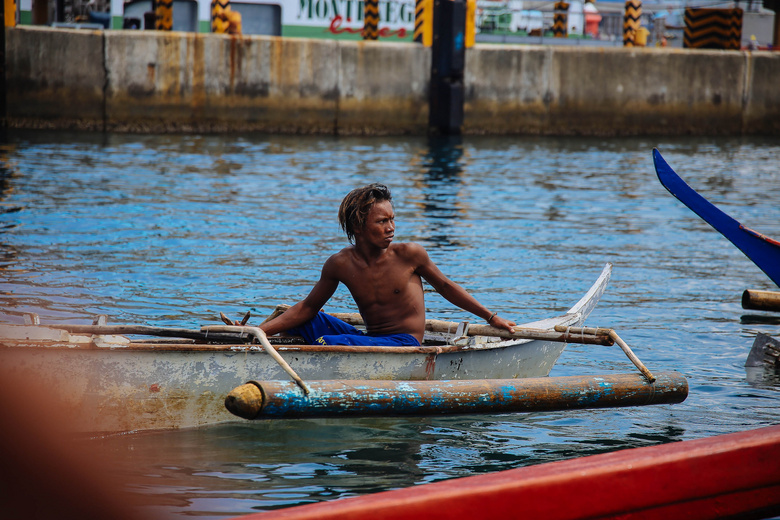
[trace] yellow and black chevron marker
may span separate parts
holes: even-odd
[[[685,23],[683,43],[684,48],[698,48],[739,50],[741,46],[741,39],[743,15],[743,10],[739,8],[721,9],[697,8],[686,8],[684,17]]]
[[[413,39],[416,42],[428,47],[432,46],[433,32],[433,0],[416,0],[415,5],[415,21]]]
[[[230,5],[230,0],[212,0],[211,5],[211,12],[212,32],[224,34],[241,34],[242,30],[241,21],[241,14],[236,11],[232,11]]]
[[[635,46],[636,35],[640,28],[640,21],[642,13],[642,4],[641,0],[626,0],[625,5],[623,31],[623,43],[625,47],[631,47]]]
[[[563,1],[559,1],[554,4],[553,29],[553,36],[564,38],[568,36],[568,14],[569,4]]]
[[[364,0],[364,27],[362,33],[363,40],[378,40],[379,13],[378,8],[378,0]]]
[[[155,30],[171,31],[173,26],[173,0],[155,0]]]
[[[226,33],[226,27],[224,23],[224,11],[229,9],[230,0],[211,0],[211,12],[212,32],[217,33]]]

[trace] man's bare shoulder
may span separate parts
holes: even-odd
[[[325,263],[325,267],[330,267],[334,268],[338,267],[342,267],[353,262],[354,260],[354,246],[348,246],[337,252],[333,254],[327,259]]]
[[[414,242],[407,242],[403,243],[393,243],[392,246],[393,250],[397,255],[410,260],[416,259],[421,260],[427,258],[427,252],[423,246]]]

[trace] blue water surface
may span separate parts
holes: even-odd
[[[522,323],[565,311],[582,296],[608,261],[614,264],[612,282],[587,325],[615,328],[652,371],[679,371],[689,379],[690,395],[682,404],[635,408],[495,415],[284,420],[236,423],[182,431],[136,434],[91,440],[93,447],[116,461],[117,472],[128,474],[134,490],[148,500],[149,510],[170,518],[221,518],[617,450],[705,437],[780,423],[778,377],[746,370],[743,365],[757,332],[780,335],[778,315],[742,310],[739,300],[744,289],[779,290],[752,262],[668,193],[654,175],[651,152],[654,146],[690,185],[743,224],[775,238],[780,238],[780,143],[770,138],[543,138],[539,137],[357,138],[297,136],[142,136],[19,132],[3,147],[0,180],[0,322],[22,323],[24,313],[37,313],[44,323],[90,323],[97,314],[107,314],[111,323],[188,327],[217,322],[219,311],[238,319],[249,309],[258,320],[280,303],[293,303],[307,294],[327,257],[347,244],[335,218],[341,198],[352,188],[376,180],[392,187],[397,215],[397,240],[423,243],[438,266],[491,309]],[[633,372],[634,367],[617,347],[569,345],[552,372],[553,376]],[[451,320],[471,319],[429,289],[426,301],[429,316]],[[331,301],[329,311],[354,311],[350,295],[341,287]]]

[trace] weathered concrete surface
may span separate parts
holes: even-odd
[[[106,46],[108,69],[108,86],[106,94],[107,129],[117,131],[212,131],[259,130],[289,133],[331,133],[335,131],[338,90],[339,49],[334,41],[270,38],[248,38],[188,33],[114,31],[107,33]]]
[[[466,52],[464,124],[466,132],[503,133],[544,133],[550,124],[549,106],[557,101],[553,97],[558,89],[556,74],[549,70],[553,66],[556,49],[542,46],[510,47],[495,45],[478,45]]]
[[[431,53],[420,46],[400,43],[372,42],[340,43],[338,132],[349,134],[425,134],[428,122],[428,89]]]
[[[780,54],[714,51],[686,51],[678,49],[566,48],[481,45],[467,53],[466,82],[467,88],[465,133],[579,134],[586,135],[777,133],[780,129],[780,94],[770,86],[780,80]]]
[[[746,74],[746,97],[744,105],[743,126],[744,133],[752,134],[757,133],[780,135],[780,52],[769,53],[755,53],[748,63]]]
[[[89,32],[24,26],[7,29],[8,120],[11,127],[75,128],[127,132],[200,132],[247,131],[343,134],[427,134],[430,49],[411,44],[143,31]],[[464,133],[572,135],[780,134],[780,53],[758,52],[493,45],[481,44],[467,51],[465,82],[466,91]]]
[[[104,91],[106,76],[103,54],[102,32],[85,30],[75,31],[56,31],[41,27],[29,27],[22,30],[6,27],[7,110],[10,126],[49,128],[93,129],[102,127],[104,114]]]

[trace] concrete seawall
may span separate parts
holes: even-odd
[[[426,134],[431,49],[406,43],[362,42],[147,31],[95,31],[18,27],[6,29],[8,120],[10,128],[69,128],[125,132],[213,132],[246,131],[342,134]],[[571,135],[780,134],[780,53],[759,52],[521,46],[479,44],[466,52],[464,133]]]

